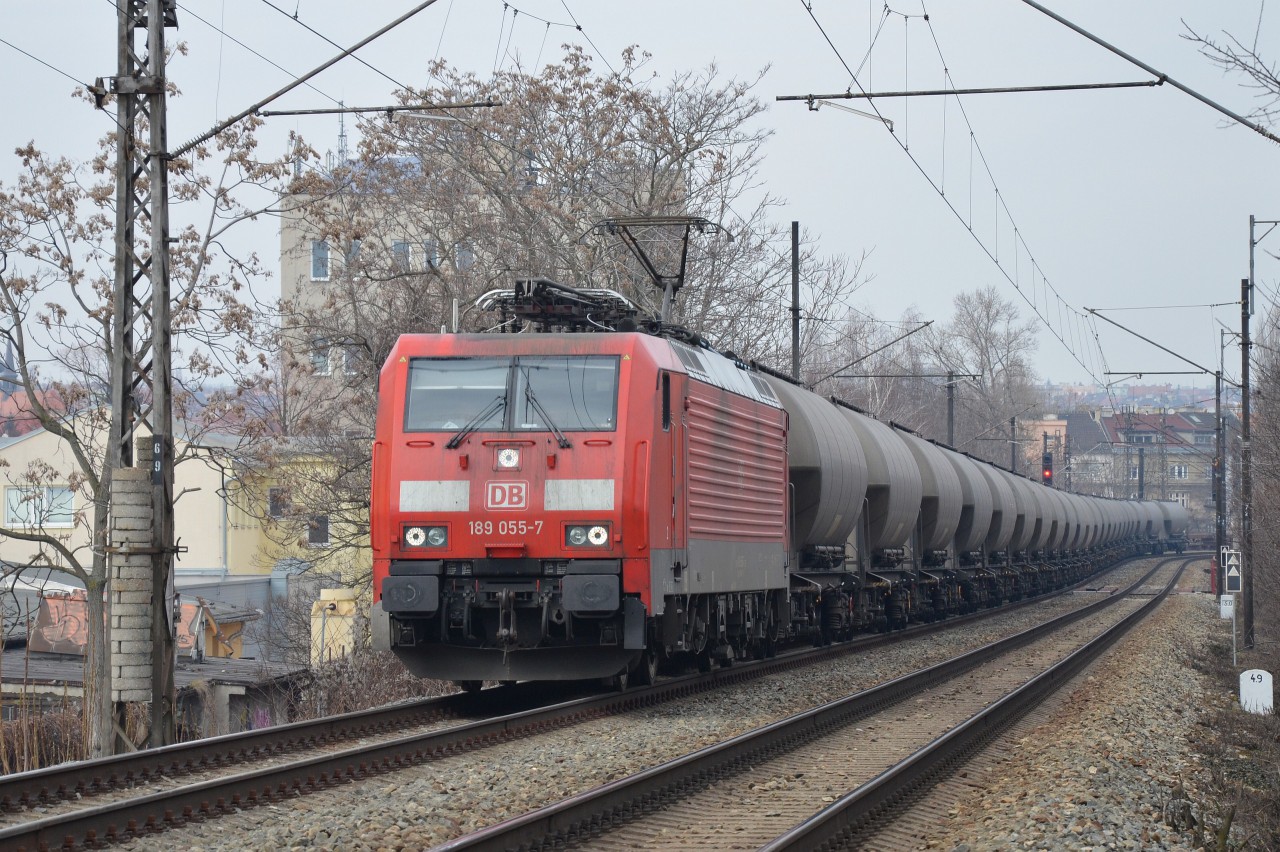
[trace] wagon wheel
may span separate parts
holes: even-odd
[[[656,653],[652,649],[646,648],[642,653],[635,667],[635,679],[637,684],[643,686],[650,686],[656,684],[658,669],[658,661]]]

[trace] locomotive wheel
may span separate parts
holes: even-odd
[[[609,679],[609,684],[612,689],[619,692],[625,692],[629,686],[629,671],[626,669]]]
[[[705,648],[697,653],[695,658],[697,670],[701,673],[705,674],[711,672],[713,666],[713,662],[711,657],[709,648]]]
[[[635,668],[636,684],[643,686],[652,686],[657,682],[658,662],[656,653],[650,649],[646,649],[642,654]]]

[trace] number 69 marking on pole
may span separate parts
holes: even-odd
[[[152,452],[153,456],[151,481],[153,485],[158,485],[163,484],[163,453],[164,439],[162,435],[154,435],[152,441]]]

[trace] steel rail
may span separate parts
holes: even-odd
[[[1140,607],[1074,652],[990,706],[830,805],[783,835],[761,848],[761,852],[793,852],[797,850],[831,850],[849,848],[857,836],[882,819],[887,821],[892,810],[965,762],[976,752],[1084,670],[1091,662],[1121,639],[1130,628],[1153,612],[1166,598],[1185,570],[1197,557],[1185,559],[1165,588]]]
[[[313,746],[357,736],[364,736],[406,725],[423,724],[457,715],[468,707],[469,696],[449,695],[389,707],[384,707],[197,740],[152,749],[0,776],[0,807],[7,811],[60,800],[157,778],[186,774],[207,766],[228,765],[304,746]]]
[[[1087,616],[1123,600],[1176,558],[1164,559],[1126,589],[1051,620],[943,662],[740,735],[676,759],[434,847],[434,852],[554,848],[588,840],[616,825],[658,809],[685,796],[689,790],[701,788],[771,756],[822,737],[830,729],[843,726],[906,699]]]
[[[587,697],[430,732],[422,732],[374,745],[365,745],[65,813],[0,829],[0,849],[73,848],[160,830],[186,821],[358,779],[600,716],[646,706],[778,672],[807,666],[833,657],[953,627],[975,618],[989,617],[1057,594],[1052,593],[1007,606],[880,636],[869,636],[848,643],[784,655],[770,660],[714,671],[708,675],[690,675],[668,679],[654,686],[622,693]],[[247,742],[272,733],[271,729],[217,738],[218,742],[187,744],[78,765],[105,776],[110,765],[118,770],[131,759],[157,755],[173,764],[183,746],[212,746],[215,754],[247,754]],[[374,717],[413,708],[408,705],[288,726],[295,741],[308,728],[323,728],[349,718]],[[46,789],[59,768],[24,774],[27,779],[44,774]],[[497,701],[511,694],[504,690],[484,690]],[[462,705],[479,695],[445,697]]]
[[[478,695],[452,695],[197,740],[152,749],[0,776],[0,810],[12,812],[35,806],[91,795],[160,778],[172,779],[211,767],[229,766],[302,748],[310,748],[463,715],[484,713],[486,700],[497,704],[498,696],[487,689]],[[1101,572],[1096,572],[1068,589],[1054,590],[995,607],[880,634],[865,635],[827,648],[781,655],[776,661],[786,668],[850,653],[856,653],[1021,609],[1088,584]],[[722,669],[708,686],[736,682],[739,676],[759,677],[782,669],[768,663],[739,666],[732,676]],[[502,701],[509,709],[513,697],[525,705],[537,703],[531,696],[537,687],[523,685],[503,688]],[[1116,569],[1129,560],[1122,559],[1101,571]]]

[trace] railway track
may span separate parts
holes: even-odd
[[[1042,597],[1014,605],[821,649],[810,650],[702,675],[673,678],[646,689],[546,703],[547,692],[534,685],[519,685],[468,695],[458,695],[191,743],[99,761],[79,763],[0,779],[0,801],[8,811],[2,818],[12,824],[0,830],[0,847],[33,849],[94,844],[155,831],[193,819],[295,795],[594,718],[667,701],[903,639],[952,628],[1046,599]],[[466,716],[494,716],[499,706],[529,708],[465,724],[450,724]],[[46,810],[32,820],[36,806]],[[166,789],[147,790],[159,783]],[[174,786],[180,777],[189,783]]]
[[[590,847],[596,849],[764,848],[772,851],[855,848],[859,836],[957,764],[1066,681],[1158,604],[1194,557],[1164,560],[1127,590],[1032,629],[948,661],[764,727],[687,756],[439,846],[437,850],[492,850]],[[1160,572],[1163,588],[1152,591],[1146,584]]]

